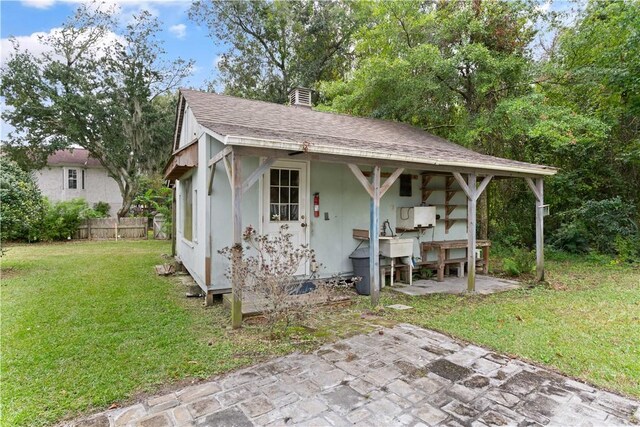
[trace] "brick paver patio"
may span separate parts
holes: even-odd
[[[104,412],[71,424],[75,426],[262,426],[293,425],[316,426],[446,426],[537,425],[572,426],[632,425],[640,420],[640,402],[609,393],[515,359],[510,359],[475,345],[469,345],[435,332],[410,325],[399,325],[394,328],[354,337],[324,346],[312,354],[294,354],[221,376],[211,381],[147,400],[132,406]]]

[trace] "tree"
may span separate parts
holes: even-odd
[[[584,9],[574,24],[561,30],[556,49],[545,66],[544,72],[553,77],[552,84],[543,85],[544,93],[550,102],[605,123],[610,129],[608,137],[604,142],[603,152],[591,161],[607,166],[606,174],[592,174],[593,169],[581,168],[596,180],[592,188],[592,198],[600,200],[620,195],[640,208],[640,85],[640,32],[640,3],[623,1],[591,1]]]
[[[46,212],[46,204],[32,175],[24,171],[13,161],[4,158],[0,163],[0,242],[16,240],[30,240],[37,238],[39,229]]]
[[[10,146],[26,148],[31,159],[42,163],[49,153],[75,144],[87,149],[103,165],[118,184],[123,198],[123,206],[117,214],[121,217],[127,214],[137,190],[139,177],[144,173],[159,171],[170,154],[174,111],[173,98],[169,95],[189,72],[192,63],[181,60],[167,63],[162,58],[164,53],[158,39],[159,23],[146,10],[134,17],[134,21],[123,29],[118,27],[110,13],[101,11],[93,5],[81,5],[73,18],[66,22],[62,28],[41,40],[50,50],[38,57],[23,51],[14,42],[14,51],[2,73],[1,93],[8,107],[2,117],[16,129],[10,136]]]
[[[392,2],[363,2],[362,6],[371,20],[357,32],[355,43],[358,60],[353,77],[347,80],[326,83],[322,87],[328,108],[333,110],[406,122],[422,127],[426,130],[487,154],[501,155],[501,147],[492,144],[492,140],[478,138],[478,127],[501,100],[530,93],[532,84],[539,82],[533,72],[531,54],[529,47],[536,37],[535,23],[542,17],[536,3],[529,1],[450,1],[428,2],[411,0]],[[478,207],[481,238],[488,238],[488,225],[487,192],[484,192]]]
[[[283,1],[252,0],[248,1],[195,1],[190,10],[191,19],[208,27],[211,36],[229,44],[231,48],[221,56],[218,65],[220,75],[218,80],[224,87],[224,92],[231,95],[280,103],[286,102],[288,91],[294,86],[314,86],[319,80],[331,80],[343,76],[350,68],[351,37],[356,27],[356,16],[349,3],[305,0]]]

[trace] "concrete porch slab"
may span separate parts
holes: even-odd
[[[397,282],[391,290],[413,296],[439,293],[462,294],[467,292],[467,277],[446,277],[442,283],[435,280],[414,280],[412,286],[408,286]],[[520,286],[519,282],[511,280],[487,276],[476,275],[476,294],[490,294],[515,289]]]

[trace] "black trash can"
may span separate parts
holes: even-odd
[[[357,249],[348,257],[352,260],[354,275],[362,278],[356,285],[356,290],[359,295],[370,295],[370,268],[369,247]]]

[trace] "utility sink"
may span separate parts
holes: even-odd
[[[404,239],[384,236],[380,236],[379,244],[380,248],[380,253],[384,256],[389,258],[406,257],[413,257],[413,239]]]

